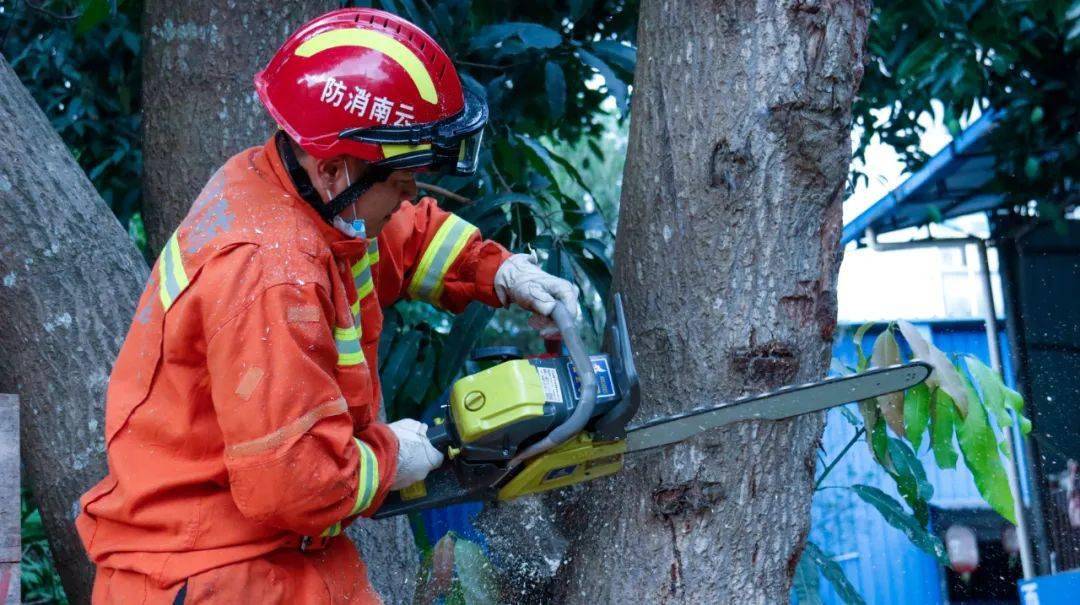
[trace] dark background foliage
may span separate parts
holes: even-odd
[[[927,114],[940,116],[954,137],[975,107],[994,112],[996,123],[990,147],[997,157],[995,187],[1019,207],[1035,201],[1042,216],[1053,219],[1076,202],[1076,179],[1080,171],[1080,114],[1080,2],[1073,0],[973,0],[953,2],[942,0],[881,0],[874,3],[869,48],[871,56],[854,110],[855,123],[863,128],[855,156],[861,158],[874,136],[894,148],[911,171],[929,159],[919,147],[920,118]],[[931,105],[940,101],[940,112]]]
[[[107,1],[79,2],[36,2],[0,0],[0,51],[32,94],[121,223],[127,226],[140,207],[142,161],[140,127],[141,0],[129,0],[112,9]]]

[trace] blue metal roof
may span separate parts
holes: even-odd
[[[842,244],[857,240],[870,228],[878,234],[929,223],[936,213],[945,218],[967,215],[992,209],[1002,202],[1004,196],[987,190],[986,185],[993,177],[995,158],[987,149],[987,134],[992,131],[999,112],[989,110],[973,123],[908,179],[880,199],[843,227]]]

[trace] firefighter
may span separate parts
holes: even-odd
[[[487,111],[484,101],[464,89],[448,56],[425,32],[398,17],[373,9],[342,9],[310,21],[291,36],[255,80],[257,94],[280,128],[264,145],[238,153],[213,175],[156,262],[109,382],[105,426],[109,474],[81,498],[77,529],[96,567],[94,603],[379,603],[359,554],[341,531],[357,517],[373,514],[388,493],[421,479],[443,462],[426,438],[426,426],[414,420],[380,423],[377,351],[384,309],[404,296],[458,313],[472,300],[498,307],[513,303],[535,312],[540,329],[559,300],[577,314],[577,287],[543,272],[529,255],[512,255],[496,242],[483,240],[474,226],[417,196],[415,170],[474,174]]]

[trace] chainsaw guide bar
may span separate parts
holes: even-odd
[[[713,406],[703,406],[677,415],[658,418],[627,429],[627,453],[638,452],[681,442],[709,430],[735,422],[749,420],[778,420],[824,410],[840,405],[907,389],[925,380],[932,369],[926,362],[916,361],[911,363],[870,370],[862,373],[794,386]]]

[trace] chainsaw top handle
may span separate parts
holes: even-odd
[[[552,430],[543,439],[520,452],[513,458],[510,464],[511,468],[523,461],[558,446],[581,431],[592,416],[597,396],[597,383],[591,360],[585,349],[573,317],[567,307],[562,302],[557,302],[550,316],[556,323],[573,363],[581,385],[581,396],[573,412],[566,421]]]

